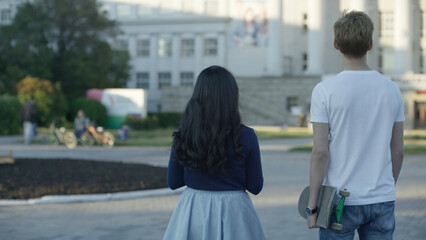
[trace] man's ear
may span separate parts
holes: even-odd
[[[371,50],[373,45],[373,41],[371,40],[369,44],[369,46],[367,50],[367,51]]]
[[[340,50],[337,44],[336,38],[335,40],[334,38],[334,42],[333,45],[334,43],[334,47],[336,50]]]

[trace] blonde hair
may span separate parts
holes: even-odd
[[[349,56],[354,57],[361,57],[365,55],[369,49],[372,38],[372,34],[374,29],[374,25],[372,21],[368,15],[363,12],[359,11],[352,11],[348,13],[346,9],[340,18],[335,22],[334,26],[334,30],[335,38],[337,45],[342,53]]]

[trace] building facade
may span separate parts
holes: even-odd
[[[221,65],[231,70],[247,92],[241,91],[242,98],[263,107],[258,108],[242,101],[242,105],[250,105],[246,110],[250,124],[279,124],[285,122],[295,126],[300,113],[307,113],[309,109],[310,92],[316,83],[342,70],[339,52],[333,48],[333,25],[344,10],[360,10],[366,12],[374,22],[373,48],[368,54],[367,59],[370,66],[386,75],[399,84],[404,96],[407,123],[406,128],[426,127],[426,51],[426,0],[225,0],[98,0],[102,4],[101,11],[106,11],[109,18],[118,21],[123,33],[115,39],[109,39],[112,46],[118,49],[128,51],[131,57],[132,73],[126,87],[133,88],[145,88],[148,92],[148,111],[182,111],[184,105],[200,71],[209,65]],[[14,8],[20,0],[0,0],[0,16],[1,24],[7,24],[14,12]],[[267,84],[271,84],[283,90],[284,95],[272,98],[268,91],[261,88]],[[274,114],[262,110],[270,109]],[[256,93],[248,89],[257,89]],[[265,107],[274,104],[272,108]],[[277,97],[282,100],[275,101]]]

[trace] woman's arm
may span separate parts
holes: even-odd
[[[248,145],[251,146],[251,149],[246,160],[246,187],[248,191],[255,195],[257,195],[262,190],[263,186],[263,180],[264,182],[262,171],[260,152],[258,140],[254,130],[251,129],[249,141]]]
[[[173,190],[174,190],[181,187],[185,185],[184,176],[184,168],[174,159],[174,148],[172,147],[169,161],[168,170],[167,182],[169,187]]]

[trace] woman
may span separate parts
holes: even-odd
[[[164,239],[205,239],[230,239],[258,240],[265,239],[261,225],[252,203],[245,190],[257,195],[263,187],[263,180],[259,148],[257,137],[253,129],[241,124],[241,119],[238,107],[239,90],[235,80],[230,72],[220,66],[212,66],[203,70],[198,77],[193,94],[188,103],[182,119],[180,128],[173,135],[174,139],[168,169],[168,185],[172,190],[186,185],[187,187],[181,196],[166,231]]]

